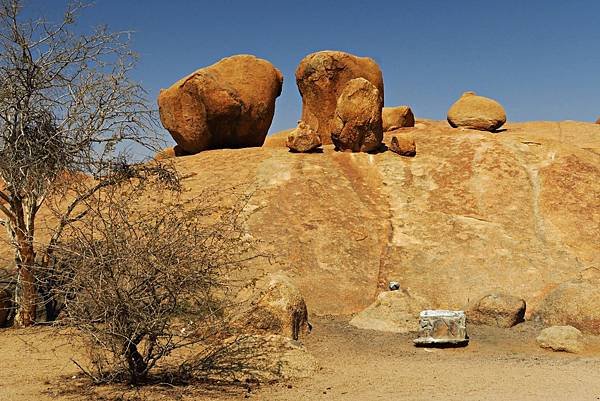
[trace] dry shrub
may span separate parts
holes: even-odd
[[[105,194],[88,206],[86,216],[63,236],[68,239],[56,247],[61,286],[56,289],[55,296],[60,296],[65,304],[65,322],[79,330],[84,336],[91,355],[91,365],[84,369],[97,383],[125,379],[133,383],[146,379],[159,360],[171,354],[174,350],[200,342],[206,343],[225,336],[228,326],[225,311],[235,297],[232,293],[239,284],[232,280],[232,272],[258,256],[253,241],[243,233],[244,211],[249,197],[231,191],[205,192],[199,197],[185,202],[160,199],[148,206],[148,191],[134,191]]]

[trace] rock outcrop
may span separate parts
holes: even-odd
[[[459,127],[487,131],[494,131],[500,128],[506,121],[506,114],[504,108],[495,100],[476,95],[475,92],[465,92],[460,99],[455,102],[450,108],[448,112],[447,119],[450,125],[455,128]]]
[[[351,319],[350,324],[361,329],[400,333],[416,332],[419,327],[419,315],[421,311],[428,308],[428,302],[423,298],[419,296],[410,294],[406,289],[401,289],[394,291],[386,291],[379,294],[375,302],[365,309],[357,314]]]
[[[167,89],[161,90],[158,100],[161,122],[184,152],[194,154],[209,149],[255,147],[263,144],[274,115],[276,98],[281,94],[283,78],[281,72],[267,61],[250,55],[236,55],[222,60],[210,66],[203,68],[180,80]]]
[[[258,295],[249,310],[243,312],[243,316],[238,321],[238,325],[247,331],[262,334],[273,334],[282,335],[298,341],[301,335],[310,333],[310,325],[308,321],[308,313],[305,301],[301,293],[298,289],[286,275],[279,273],[275,273],[268,277],[268,282],[266,286]]]
[[[410,157],[414,157],[416,154],[416,145],[414,140],[412,137],[402,136],[392,136],[389,147],[388,146],[389,150],[393,152],[402,156]]]
[[[312,152],[321,147],[322,143],[320,136],[309,126],[302,121],[299,121],[296,129],[289,133],[286,141],[286,145],[292,152],[307,153]]]
[[[596,124],[600,124],[600,117],[596,120]]]
[[[581,332],[577,329],[571,326],[552,326],[541,331],[540,335],[535,339],[540,347],[550,349],[554,351],[563,351],[573,353],[579,353],[583,348],[582,339],[583,337]]]
[[[349,81],[339,97],[337,103],[331,136],[331,139],[337,150],[357,152],[371,152],[379,149],[383,138],[381,111],[383,103],[382,97],[378,89],[365,78],[357,78]]]
[[[339,51],[322,51],[306,56],[299,64],[296,71],[296,80],[299,91],[302,97],[302,119],[320,134],[323,144],[332,144],[330,135],[334,130],[335,111],[337,107],[337,102],[339,97],[349,81],[356,78],[364,78],[376,87],[383,102],[384,90],[383,76],[379,67],[371,58],[359,57]]]
[[[535,316],[540,319],[547,325],[569,325],[575,327],[583,332],[600,335],[600,270],[591,267],[583,272],[575,278],[559,285],[548,293]]]
[[[473,309],[467,312],[468,321],[472,323],[505,328],[509,328],[523,321],[526,309],[526,303],[523,299],[511,295],[494,293],[486,296],[479,300]]]
[[[415,121],[414,114],[409,106],[399,106],[395,107],[383,107],[382,111],[382,115],[383,129],[385,132],[395,130],[399,128],[414,127]]]

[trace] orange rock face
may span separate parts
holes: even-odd
[[[357,78],[348,82],[338,99],[331,139],[337,150],[349,150],[353,152],[369,152],[377,150],[380,146],[383,136],[381,114],[383,99],[378,89],[365,78]]]
[[[166,90],[161,90],[158,100],[161,122],[184,152],[192,154],[208,149],[253,147],[262,145],[273,118],[276,98],[281,94],[283,78],[281,73],[269,62],[250,55],[238,55],[223,59],[217,63],[199,70],[180,80]]]
[[[338,98],[350,80],[357,78],[364,78],[376,87],[382,99],[384,94],[383,76],[379,67],[373,59],[361,57],[338,51],[321,51],[307,56],[301,61],[296,71],[296,82],[302,98],[302,115],[301,119],[318,132],[324,145],[332,143],[330,134],[333,133],[335,112]]]

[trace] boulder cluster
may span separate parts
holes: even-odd
[[[158,101],[161,121],[177,143],[176,147],[159,154],[157,158],[191,155],[206,150],[224,148],[258,147],[263,145],[274,115],[276,98],[281,94],[283,78],[282,73],[269,62],[251,55],[235,55],[198,70],[159,93]],[[299,125],[289,136],[286,144],[292,152],[313,152],[323,144],[333,144],[336,150],[358,152],[374,152],[382,149],[383,133],[415,126],[415,118],[410,106],[384,107],[384,84],[381,70],[374,60],[338,51],[321,51],[306,56],[298,65],[295,75],[297,86],[302,98],[302,110]],[[498,130],[506,121],[506,113],[499,102],[466,91],[448,112],[448,122],[452,127],[492,131]],[[414,156],[417,149],[407,140],[395,139],[389,149],[403,156]]]

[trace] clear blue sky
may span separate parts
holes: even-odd
[[[295,82],[294,72],[299,61],[309,53],[325,49],[340,50],[375,59],[384,73],[386,105],[409,104],[418,117],[444,119],[449,106],[463,91],[472,90],[500,101],[506,108],[509,120],[577,120],[592,121],[600,116],[600,0],[568,1],[544,0],[466,0],[359,1],[211,0],[97,0],[95,7],[84,12],[80,27],[105,23],[115,30],[128,29],[136,31],[132,47],[142,56],[134,77],[142,82],[154,100],[161,87],[167,87],[182,76],[232,54],[249,53],[267,59],[283,72],[285,89],[277,102],[271,133],[293,126],[300,115],[301,101]],[[63,7],[63,0],[28,0],[38,11],[52,14]]]

